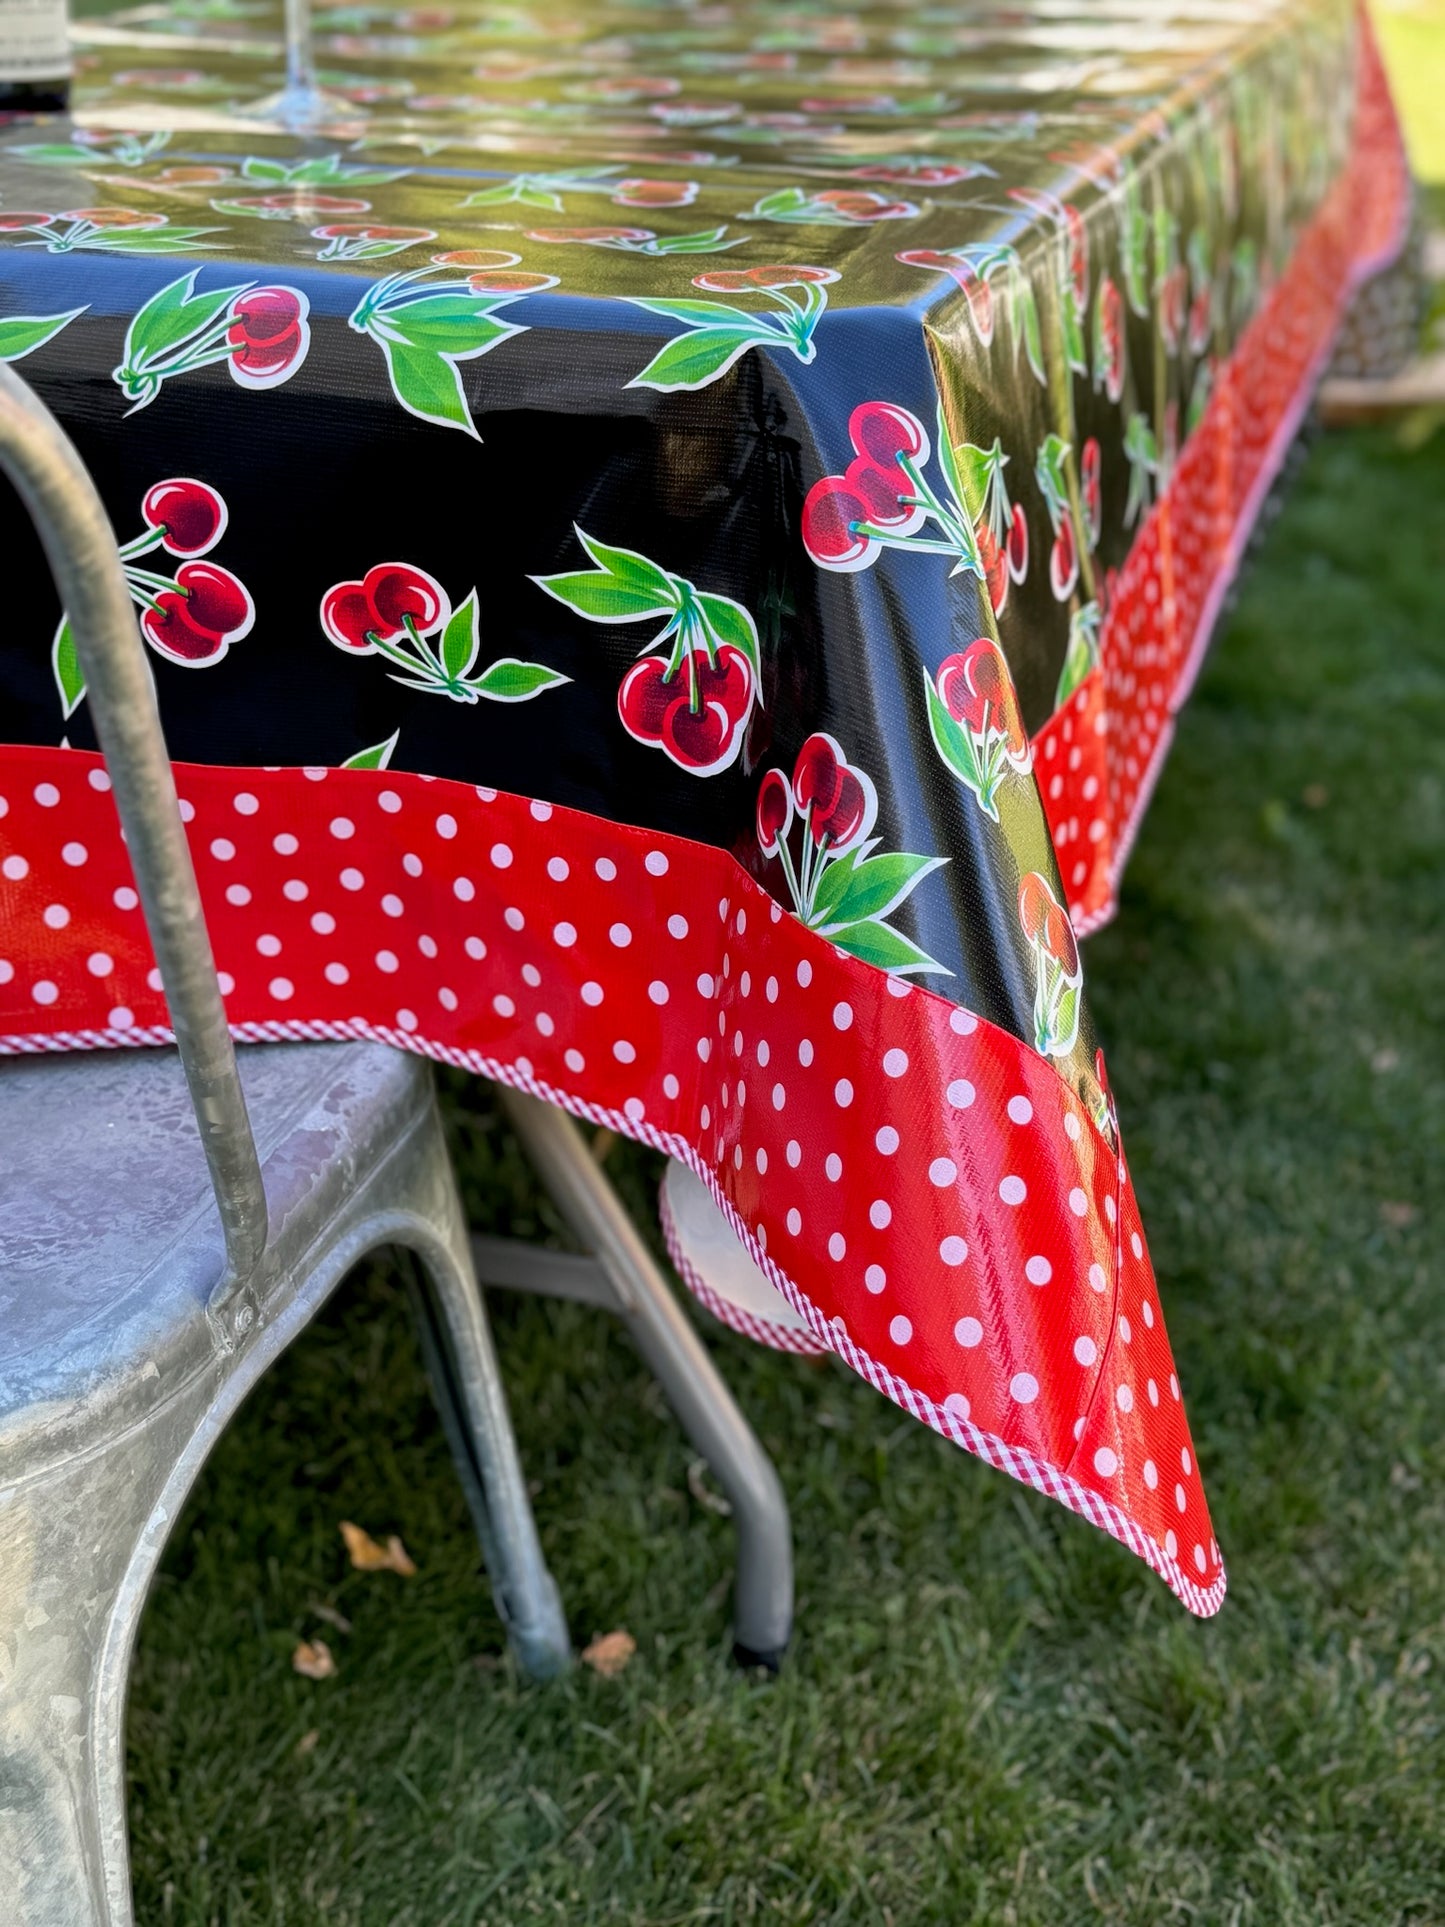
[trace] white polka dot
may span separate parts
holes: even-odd
[[[1081,1125],[1076,1115],[1070,1112],[1066,1112],[1064,1118],[1064,1127],[1066,1135],[1073,1141],[1077,1141],[1081,1134]]]
[[[17,854],[12,854],[0,862],[0,875],[10,881],[21,881],[29,872],[30,866],[25,858]]]
[[[806,988],[810,985],[812,978],[812,967],[810,961],[806,958],[799,961],[796,968],[796,979],[800,987]]]
[[[521,931],[525,926],[525,916],[519,908],[513,906],[507,908],[504,913],[504,921],[512,931]]]
[[[139,898],[135,890],[129,886],[120,886],[113,892],[113,901],[116,907],[124,911],[134,910],[139,905]]]
[[[1151,1406],[1157,1408],[1160,1396],[1156,1381],[1152,1377],[1147,1380],[1146,1390]]]
[[[1027,1188],[1023,1180],[1015,1175],[1007,1175],[1001,1181],[998,1188],[998,1195],[1005,1204],[1016,1206],[1022,1203],[1027,1195]]]
[[[414,1031],[418,1026],[418,1020],[414,1012],[407,1008],[397,1010],[396,1019],[398,1027],[406,1031]],[[520,1071],[524,1068],[526,1060],[518,1058],[517,1066]]]
[[[1147,1488],[1152,1491],[1158,1487],[1158,1471],[1152,1459],[1146,1459],[1142,1467],[1142,1477]]]
[[[1113,1196],[1105,1194],[1104,1207],[1106,1217],[1111,1225],[1115,1223],[1117,1215],[1117,1209]]]
[[[827,1247],[830,1257],[836,1261],[841,1260],[846,1254],[846,1242],[841,1233],[834,1232],[829,1238]]]
[[[105,977],[112,973],[114,966],[113,960],[106,952],[94,952],[87,959],[87,969],[94,977]]]
[[[604,992],[602,986],[594,981],[590,980],[581,985],[580,994],[583,1002],[590,1007],[597,1007],[604,1001]]]
[[[228,902],[237,907],[242,907],[250,903],[252,893],[246,885],[235,884],[228,887],[225,894]]]
[[[236,847],[231,840],[223,837],[219,837],[212,840],[209,847],[211,855],[218,861],[224,862],[233,859],[236,853]]]
[[[56,786],[48,782],[43,782],[36,786],[33,793],[35,802],[45,808],[55,807],[60,801],[60,792]]]
[[[1134,1232],[1131,1236],[1130,1242],[1132,1253],[1136,1260],[1143,1259],[1143,1245],[1139,1232]]]
[[[31,994],[34,1001],[38,1004],[45,1006],[52,1004],[57,1000],[59,992],[57,986],[50,980],[40,980],[33,985]]]
[[[640,1098],[634,1097],[627,1098],[623,1107],[624,1113],[632,1123],[639,1123],[645,1115],[645,1106]]]
[[[824,1167],[826,1176],[829,1181],[835,1183],[841,1180],[843,1169],[842,1159],[836,1152],[832,1152],[826,1157]]]
[[[900,1346],[905,1345],[911,1340],[913,1333],[912,1323],[907,1317],[900,1314],[893,1317],[890,1322],[889,1333],[891,1341]]]
[[[661,876],[667,874],[669,867],[669,862],[667,857],[662,851],[654,850],[647,853],[644,859],[644,866],[648,873],[655,876]]]
[[[674,939],[681,940],[687,937],[689,928],[686,918],[676,913],[668,917],[667,926],[669,933]]]
[[[1192,1460],[1188,1448],[1183,1448],[1181,1451],[1181,1464],[1183,1472],[1187,1476],[1192,1472]]]
[[[801,1161],[801,1147],[796,1139],[790,1139],[786,1145],[785,1154],[788,1165],[792,1168],[797,1168]]]
[[[509,1019],[515,1015],[516,1008],[514,1000],[504,993],[499,993],[491,999],[493,1011],[503,1019]]]
[[[1174,1373],[1171,1373],[1169,1382],[1170,1386],[1171,1396],[1178,1402],[1180,1398],[1180,1390],[1177,1377]]]
[[[329,913],[321,911],[313,914],[310,919],[310,926],[317,934],[326,935],[334,933],[336,926],[336,919]]]
[[[940,1157],[930,1162],[928,1174],[931,1183],[940,1188],[950,1186],[957,1181],[957,1168],[953,1161],[945,1157]]]
[[[344,816],[338,816],[332,820],[328,827],[331,835],[339,840],[348,840],[355,835],[355,825],[352,820]]]
[[[111,780],[107,772],[103,768],[97,767],[89,771],[87,779],[90,786],[99,793],[107,793],[111,788]]]
[[[258,799],[251,793],[243,791],[236,794],[233,799],[233,806],[237,813],[247,816],[255,815],[259,809]]]
[[[884,1054],[883,1067],[885,1074],[891,1078],[898,1078],[903,1076],[909,1068],[909,1059],[907,1053],[900,1048],[892,1048]]]
[[[1087,1195],[1081,1188],[1076,1186],[1068,1194],[1068,1204],[1072,1213],[1081,1218],[1086,1216],[1089,1208]]]
[[[891,1207],[885,1200],[875,1199],[870,1206],[869,1211],[870,1221],[876,1229],[884,1229],[891,1223],[892,1215]]]
[[[842,1108],[847,1108],[853,1101],[854,1091],[853,1084],[845,1078],[837,1081],[834,1090],[835,1101]]]
[[[582,1054],[574,1048],[569,1048],[564,1054],[564,1062],[569,1070],[575,1074],[582,1072],[585,1067],[585,1060]]]
[[[770,1060],[771,1051],[766,1039],[760,1039],[756,1048],[756,1058],[759,1066],[765,1068]]]
[[[1125,1383],[1118,1386],[1115,1393],[1115,1403],[1121,1413],[1127,1414],[1132,1411],[1134,1403],[1133,1392],[1129,1385]]]
[[[710,1038],[698,1038],[696,1048],[699,1059],[704,1062],[708,1061],[712,1047]]]
[[[853,1012],[851,1006],[846,1002],[840,1001],[834,1008],[832,1014],[833,1023],[838,1030],[845,1031],[850,1027],[853,1021]]]
[[[604,856],[597,859],[594,866],[595,873],[600,880],[609,882],[616,879],[617,871],[616,865],[611,859]]]
[[[479,937],[472,935],[465,940],[464,947],[467,956],[475,961],[484,960],[488,953],[486,943]]]
[[[696,981],[696,985],[699,995],[706,999],[710,999],[714,995],[716,987],[714,978],[708,973],[704,972],[699,975]]]
[[[71,913],[65,905],[51,904],[42,913],[43,920],[47,927],[54,930],[64,929],[71,920]]]
[[[1027,1125],[1033,1118],[1033,1106],[1027,1097],[1019,1095],[1008,1100],[1007,1113],[1011,1121],[1020,1126]]]
[[[637,1053],[635,1046],[629,1041],[625,1039],[615,1041],[612,1048],[614,1057],[621,1063],[630,1064],[636,1061]]]
[[[957,1078],[950,1082],[946,1091],[947,1102],[955,1109],[966,1109],[975,1102],[976,1092],[971,1082],[965,1078]]]
[[[306,900],[309,895],[309,886],[300,879],[288,879],[283,885],[283,895],[288,901],[299,902]]]
[[[972,1013],[956,1006],[950,1013],[949,1023],[953,1033],[961,1035],[971,1035],[977,1028],[977,1020]]]
[[[771,975],[766,980],[764,988],[766,1000],[770,1003],[776,1003],[779,993],[778,979]]]
[[[1176,1483],[1175,1493],[1176,1507],[1182,1514],[1187,1508],[1187,1493],[1182,1483]]]
[[[1041,1286],[1048,1284],[1052,1276],[1052,1267],[1048,1258],[1036,1254],[1028,1259],[1025,1266],[1025,1276],[1032,1285]]]
[[[503,842],[499,842],[493,845],[489,853],[491,863],[495,868],[504,869],[510,867],[513,861],[513,854],[511,848]]]
[[[1165,1534],[1165,1551],[1170,1559],[1176,1559],[1178,1548],[1176,1535],[1172,1529]]]
[[[955,1340],[960,1347],[967,1349],[974,1349],[982,1342],[983,1330],[981,1322],[974,1316],[964,1316],[954,1324],[953,1333]]]
[[[1193,1549],[1193,1558],[1197,1569],[1202,1575],[1206,1569],[1206,1557],[1202,1544],[1196,1543]]]
[[[1118,1329],[1121,1340],[1127,1346],[1132,1342],[1132,1328],[1128,1316],[1121,1315],[1118,1320]]]
[[[281,1001],[288,1001],[294,993],[294,986],[290,979],[279,976],[271,979],[267,989],[274,1000]]]
[[[108,1017],[108,1026],[113,1029],[122,1030],[128,1029],[134,1026],[135,1022],[134,1014],[128,1007],[118,1006],[110,1011]]]
[[[565,882],[570,874],[570,868],[566,860],[559,856],[553,856],[546,865],[548,875],[554,882]]]
[[[550,803],[540,800],[533,800],[529,806],[530,813],[535,821],[544,822],[549,821],[553,813],[553,807]],[[441,821],[451,819],[439,819],[438,828],[441,831]],[[443,830],[441,834],[449,834]]]
[[[1141,1301],[1141,1315],[1146,1328],[1152,1330],[1155,1320],[1154,1312],[1151,1302],[1146,1299]]]
[[[374,960],[377,968],[386,974],[394,974],[399,968],[399,960],[394,952],[388,949],[384,949],[377,952]]]
[[[811,1066],[815,1054],[813,1045],[810,1039],[804,1038],[799,1041],[797,1048],[797,1054],[800,1065],[805,1068]]]
[[[1038,1396],[1039,1388],[1037,1379],[1030,1373],[1018,1373],[1010,1380],[1010,1393],[1014,1400],[1021,1404],[1032,1404]]]
[[[570,922],[562,921],[554,926],[552,934],[554,940],[560,947],[567,948],[571,947],[577,941],[577,930]]]
[[[349,979],[349,970],[345,965],[339,962],[330,962],[324,968],[324,976],[329,983],[339,986],[345,984]]]
[[[457,834],[458,826],[455,817],[448,813],[442,813],[436,818],[435,827],[437,833],[443,840],[452,840]],[[536,814],[535,804],[532,812]]]
[[[867,1267],[864,1274],[864,1283],[869,1292],[876,1295],[883,1291],[887,1282],[886,1273],[881,1265],[874,1263]]]
[[[676,1099],[680,1092],[680,1084],[678,1078],[670,1072],[664,1075],[662,1083],[665,1096],[671,1099]]]
[[[609,929],[609,940],[616,948],[627,948],[632,943],[632,932],[629,926],[619,921],[612,924]]]
[[[395,814],[402,809],[402,800],[396,792],[388,789],[380,792],[377,799],[379,807],[386,813]]]
[[[363,873],[353,867],[349,867],[340,871],[339,880],[343,888],[351,892],[357,892],[364,887],[365,879]]]
[[[965,1240],[960,1236],[954,1234],[944,1237],[939,1246],[939,1255],[942,1262],[952,1268],[964,1263],[968,1254],[968,1248]]]
[[[1081,1335],[1075,1342],[1073,1349],[1074,1357],[1079,1365],[1086,1368],[1091,1367],[1097,1360],[1097,1347],[1094,1340],[1089,1335]]]
[[[791,1235],[796,1237],[800,1234],[802,1226],[801,1214],[795,1207],[788,1211],[786,1222],[788,1230]]]
[[[1093,1290],[1102,1292],[1109,1282],[1104,1275],[1104,1267],[1100,1265],[1089,1265],[1089,1283]]]
[[[273,957],[280,954],[282,947],[281,941],[274,934],[264,933],[256,939],[256,948],[259,954],[269,957]]]
[[[1094,1470],[1102,1477],[1112,1477],[1118,1470],[1118,1458],[1114,1451],[1106,1446],[1102,1446],[1094,1453]]]

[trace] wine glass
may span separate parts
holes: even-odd
[[[355,118],[356,109],[347,101],[320,88],[316,82],[312,19],[310,0],[285,0],[286,81],[281,89],[248,107],[245,117],[274,121],[293,133],[311,131],[324,123]]]

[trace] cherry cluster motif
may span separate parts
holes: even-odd
[[[760,657],[755,623],[747,610],[732,598],[706,591],[635,552],[611,547],[577,529],[575,533],[594,565],[592,569],[531,578],[544,591],[590,621],[607,624],[661,621],[664,626],[649,640],[619,686],[618,713],[624,728],[636,742],[661,750],[679,769],[707,778],[730,768],[740,753],[747,724],[760,697]]]
[[[664,318],[682,322],[687,332],[670,340],[628,385],[668,391],[699,388],[716,380],[752,347],[785,348],[806,366],[816,358],[815,330],[827,306],[826,286],[840,278],[836,269],[808,265],[782,264],[742,269],[712,269],[693,277],[693,286],[708,292],[762,296],[771,301],[773,311],[759,314],[725,302],[628,297],[631,304]]]
[[[1052,592],[1058,601],[1067,601],[1079,578],[1079,546],[1069,492],[1067,465],[1071,447],[1058,434],[1050,433],[1040,446],[1036,457],[1035,476],[1046,506],[1053,534],[1049,573]]]
[[[233,380],[245,389],[271,389],[289,380],[303,365],[310,345],[309,303],[304,291],[288,286],[247,283],[196,292],[199,268],[162,288],[138,310],[128,327],[122,359],[112,376],[136,412],[153,402],[168,379],[209,366],[225,365]]]
[[[765,194],[748,210],[741,214],[740,219],[807,225],[858,226],[885,220],[914,218],[921,210],[910,201],[893,199],[873,190],[824,189],[816,192],[797,186]]]
[[[342,260],[347,261],[382,258],[437,239],[435,230],[417,227],[386,225],[362,221],[328,223],[311,229],[312,238],[324,243],[315,256],[320,261]]]
[[[1007,308],[1015,366],[1021,352],[1039,383],[1047,381],[1038,308],[1031,278],[1016,248],[1002,243],[979,243],[948,249],[924,248],[901,250],[894,256],[900,263],[952,278],[966,296],[971,323],[981,347],[990,348],[994,339],[999,292]]]
[[[998,789],[1009,772],[1025,775],[1032,769],[1032,753],[1016,691],[1001,649],[990,637],[980,637],[965,650],[947,656],[934,675],[924,674],[927,710],[932,738],[942,760],[973,794],[980,808],[995,822],[999,821]]]
[[[390,679],[407,688],[469,704],[484,700],[516,703],[571,680],[548,666],[505,657],[477,670],[480,646],[478,597],[475,587],[454,611],[442,585],[427,572],[409,563],[385,562],[371,567],[362,578],[338,582],[328,589],[319,607],[322,629],[334,645],[354,655],[380,655],[394,667]]]
[[[727,228],[725,224],[714,228],[681,235],[659,235],[655,230],[628,226],[544,228],[526,230],[526,238],[545,245],[587,245],[611,250],[655,256],[724,252],[751,238],[742,234],[727,240]]]
[[[141,512],[147,528],[119,549],[130,595],[140,610],[140,629],[145,640],[157,653],[183,668],[209,668],[223,660],[231,644],[246,636],[254,622],[254,605],[248,589],[234,574],[210,561],[202,560],[221,540],[229,520],[225,500],[215,488],[194,478],[174,477],[157,482],[144,495]],[[52,666],[65,717],[71,716],[85,695],[85,685],[68,620],[63,614],[52,643]],[[171,577],[139,566],[139,558],[157,549],[182,561]]]
[[[848,426],[855,457],[841,475],[826,475],[813,485],[805,500],[801,521],[804,548],[820,567],[845,572],[871,567],[885,546],[954,557],[954,573],[970,572],[984,580],[985,568],[973,515],[967,506],[968,484],[939,409],[939,462],[946,482],[941,492],[932,486],[924,472],[931,458],[931,441],[922,423],[908,409],[886,401],[867,401],[853,409]],[[1027,567],[1027,530],[1013,539],[1023,568]],[[992,474],[1001,489],[1002,455],[993,463]],[[922,532],[931,521],[937,533]]]
[[[1020,880],[1017,904],[1020,927],[1033,952],[1036,991],[1033,1008],[1034,1046],[1043,1056],[1068,1056],[1077,1039],[1082,989],[1082,972],[1077,941],[1067,912],[1055,897],[1048,881],[1038,872],[1028,872]]]
[[[1096,389],[1102,387],[1110,403],[1117,405],[1122,398],[1125,380],[1125,342],[1123,297],[1113,279],[1106,273],[1099,279],[1094,306],[1094,335],[1093,384]]]
[[[139,254],[183,253],[197,251],[202,237],[215,233],[216,229],[173,225],[165,213],[118,207],[72,209],[58,212],[0,211],[0,237],[31,235],[34,239],[18,243],[23,246],[38,246],[56,255],[81,250]]]
[[[757,842],[764,859],[779,862],[796,915],[808,927],[824,935],[840,949],[891,972],[940,971],[944,968],[885,920],[944,859],[904,854],[874,854],[878,840],[871,836],[878,812],[876,788],[864,769],[848,762],[835,737],[818,731],[807,738],[796,757],[791,779],[777,767],[765,772],[754,807]]]

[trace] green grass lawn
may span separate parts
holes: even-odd
[[[1381,431],[1318,444],[1189,706],[1112,927],[1089,946],[1088,967],[1232,1591],[1220,1618],[1198,1624],[1120,1547],[910,1423],[841,1368],[800,1366],[707,1328],[736,1392],[779,1462],[793,1507],[800,1579],[797,1643],[777,1683],[742,1679],[728,1663],[729,1526],[689,1495],[689,1451],[627,1343],[599,1313],[500,1300],[494,1314],[541,1529],[578,1640],[624,1625],[639,1642],[626,1674],[527,1687],[507,1660],[394,1275],[359,1280],[267,1380],[219,1450],[177,1532],[141,1636],[131,1712],[132,1825],[140,1921],[233,1927],[465,1927],[465,1923],[967,1923],[1374,1927],[1445,1921],[1445,1082],[1445,531],[1445,433],[1406,449]],[[453,1085],[458,1149],[475,1220],[532,1237],[556,1229],[478,1084]],[[350,1572],[336,1527],[343,1517],[402,1535],[421,1568],[415,1580]],[[292,1674],[292,1646],[319,1633],[337,1654],[337,1677],[315,1684]],[[620,1146],[612,1163],[639,1210],[650,1211],[655,1159]]]

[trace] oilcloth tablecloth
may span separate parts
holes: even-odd
[[[323,80],[345,103],[323,135],[301,142],[247,122],[247,105],[277,82],[276,19],[247,0],[180,0],[87,25],[76,122],[11,127],[0,141],[0,343],[72,432],[112,512],[154,672],[232,1023],[240,1039],[377,1037],[524,1087],[685,1160],[808,1330],[908,1412],[1121,1539],[1197,1614],[1218,1609],[1225,1584],[1082,978],[1077,936],[1101,921],[1222,593],[1354,286],[1400,245],[1409,181],[1368,22],[1340,0],[990,7],[474,6],[318,8]],[[0,702],[0,1050],[164,1043],[168,1025],[65,621],[13,502]]]

